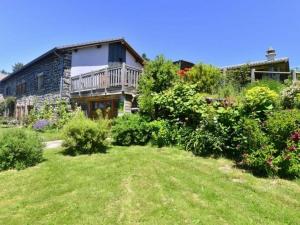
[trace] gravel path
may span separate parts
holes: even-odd
[[[51,141],[45,142],[45,149],[51,149],[61,147],[63,141],[61,140],[54,140],[56,141]]]

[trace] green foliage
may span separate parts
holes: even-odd
[[[134,145],[143,145],[147,143],[150,139],[151,135],[151,128],[148,122],[143,118],[137,114],[126,114],[120,117],[119,117],[114,120],[111,132],[112,132],[112,136],[114,143],[114,144],[119,145],[125,146]]]
[[[201,118],[201,114],[206,110],[206,102],[202,94],[197,93],[196,85],[181,83],[177,83],[175,86],[159,94],[155,94],[154,98],[155,117],[169,120],[175,122],[185,122],[185,123],[197,125],[197,124]]]
[[[177,69],[178,71],[178,66],[174,65],[172,61],[166,59],[162,56],[157,56],[155,59],[146,63],[143,73],[139,82],[139,99],[138,99],[141,112],[147,115],[152,115],[153,104],[152,95],[155,93],[159,93],[167,89],[172,86],[175,81],[178,80]]]
[[[279,81],[272,79],[261,79],[263,80],[258,80],[254,82],[250,83],[246,86],[246,90],[253,89],[251,88],[258,87],[266,87],[275,92],[278,94],[287,86],[285,85]]]
[[[42,120],[47,120],[50,122],[51,126],[49,126],[50,129],[54,129],[52,128],[58,129],[62,128],[72,117],[73,113],[69,110],[67,102],[63,101],[58,101],[54,104],[45,104],[40,108],[33,108],[30,112],[26,120],[26,124],[30,127],[32,127],[37,121]]]
[[[43,146],[41,141],[37,134],[33,132],[15,128],[2,133],[0,139],[0,170],[16,169],[20,170],[28,167],[33,166],[39,163],[43,160],[42,155],[42,148]]]
[[[276,151],[273,147],[272,145],[264,145],[266,146],[262,146],[262,148],[255,150],[248,154],[246,152],[243,156],[243,165],[251,170],[255,175],[264,176],[273,176],[277,174],[278,169],[276,159],[274,158],[274,154]]]
[[[24,67],[24,64],[19,62],[17,63],[15,63],[12,67],[12,71],[13,73],[18,71]]]
[[[90,154],[100,152],[105,152],[107,146],[105,141],[107,137],[108,131],[108,122],[105,120],[93,121],[85,117],[83,113],[79,111],[77,111],[76,115],[66,124],[63,130],[63,136],[64,140],[63,145],[65,148],[65,153],[71,155],[86,154]]]
[[[293,178],[300,177],[300,142],[299,144],[300,133],[299,131],[295,131],[291,136],[290,140],[288,140],[287,147],[278,158],[279,171],[279,175],[282,177]],[[297,135],[297,137],[295,140],[295,135]]]
[[[298,81],[296,82],[295,82],[290,86],[284,89],[281,94],[282,102],[283,107],[287,109],[296,108],[294,107],[299,107],[299,102],[300,86],[300,82]]]
[[[296,110],[282,110],[277,112],[276,112],[269,116],[266,122],[265,127],[267,134],[269,135],[273,142],[276,149],[280,151],[284,150],[287,147],[286,144],[287,139],[289,138],[292,132],[300,128],[300,112]]]
[[[151,142],[153,145],[157,145],[158,147],[169,146],[173,145],[177,143],[177,135],[176,128],[169,123],[165,120],[157,120],[151,122],[150,125],[152,132],[151,138]]]
[[[273,110],[278,104],[278,94],[274,91],[271,90],[267,87],[261,87],[257,86],[259,87],[254,87],[246,91],[245,96],[243,103],[244,110],[247,115],[251,115],[255,118],[260,118],[258,119],[264,120],[269,112]]]
[[[211,65],[204,64],[200,63],[192,67],[186,74],[186,80],[192,84],[196,84],[197,88],[198,91],[211,94],[215,92],[222,81],[222,78],[220,69]]]
[[[250,70],[249,66],[245,65],[247,66],[243,66],[237,69],[231,70],[226,71],[226,83],[232,83],[239,86],[244,86],[250,82]]]

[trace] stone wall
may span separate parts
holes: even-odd
[[[67,52],[57,54],[53,53],[38,61],[34,63],[26,68],[15,74],[11,77],[1,82],[4,98],[8,96],[14,96],[16,97],[16,108],[15,113],[16,117],[20,118],[25,116],[32,107],[36,107],[38,108],[42,106],[46,103],[50,104],[54,104],[60,100],[70,101],[70,81],[71,59],[71,53]],[[17,84],[25,81],[26,85],[26,91],[21,95],[17,95],[16,88]],[[38,89],[38,75],[43,73],[44,84],[42,88]],[[11,89],[9,95],[6,92],[7,88]]]

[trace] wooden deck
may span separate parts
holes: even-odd
[[[142,70],[125,64],[124,62],[121,67],[110,67],[96,71],[91,72],[72,77],[71,78],[71,93],[72,97],[89,96],[109,95],[116,94],[124,93],[129,94],[136,94],[139,79],[141,75]]]

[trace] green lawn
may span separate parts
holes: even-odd
[[[300,181],[290,181],[278,179],[269,179],[257,178],[250,174],[234,168],[231,161],[223,159],[211,159],[196,157],[187,152],[164,148],[160,150],[149,147],[113,147],[105,154],[71,157],[62,155],[60,150],[45,150],[45,161],[37,166],[21,171],[8,171],[0,173],[0,224],[127,224],[147,224],[151,225],[172,224],[269,224],[300,224]]]
[[[62,132],[59,130],[47,130],[43,132],[37,132],[43,141],[47,141],[60,140],[62,139]],[[13,129],[16,129],[14,128],[5,128],[1,127],[0,130],[0,135],[3,132]],[[26,129],[30,130],[30,128],[17,128],[20,129]]]

